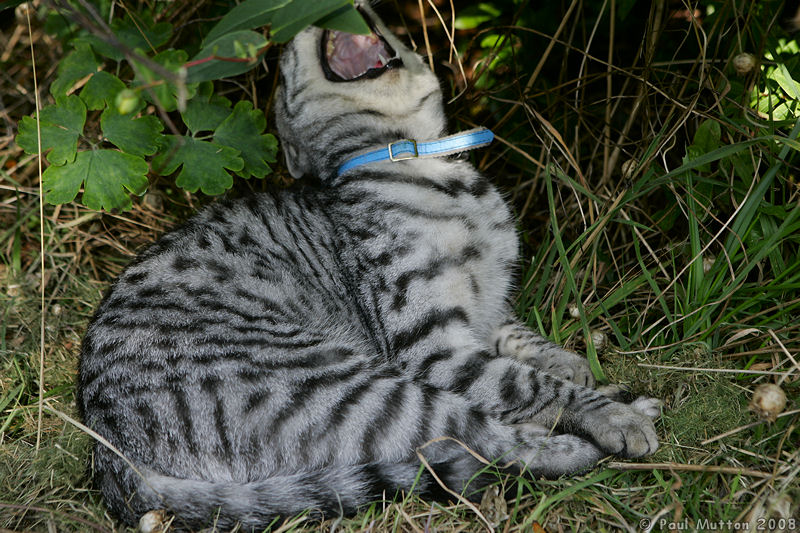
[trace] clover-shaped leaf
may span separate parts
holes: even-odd
[[[251,102],[239,101],[232,112],[217,128],[214,135],[214,140],[220,144],[232,147],[241,152],[241,157],[244,161],[244,167],[239,174],[245,177],[253,176],[261,178],[272,171],[267,162],[276,162],[277,140],[272,134],[262,135],[266,125],[266,121],[263,111],[254,110]]]
[[[54,165],[63,165],[74,160],[77,152],[78,139],[82,132],[86,117],[86,107],[78,96],[73,95],[57,99],[56,104],[43,108],[39,114],[41,130],[41,152],[51,150],[46,159]],[[19,125],[19,130],[16,140],[17,144],[30,154],[36,154],[39,150],[36,119],[24,116]]]
[[[45,190],[45,199],[52,204],[60,204],[74,200],[81,186],[85,186],[81,202],[91,209],[100,210],[128,209],[132,204],[128,193],[142,194],[148,186],[147,176],[148,164],[140,157],[111,150],[88,150],[78,154],[74,162],[61,166],[52,165],[43,173],[43,182]]]
[[[215,143],[187,137],[169,135],[164,137],[164,141],[159,154],[152,160],[153,169],[163,175],[170,174],[182,166],[176,181],[177,185],[191,192],[195,192],[199,189],[204,193],[210,195],[220,195],[233,185],[232,176],[225,170],[238,171],[242,170],[244,163],[237,149]]]
[[[149,115],[138,118],[134,118],[131,114],[120,114],[115,108],[111,107],[105,110],[101,117],[101,127],[105,138],[126,153],[142,156],[154,154],[158,149],[163,125],[157,117]]]
[[[91,48],[88,44],[78,42],[75,49],[69,54],[59,63],[58,70],[58,75],[50,87],[51,94],[58,98],[66,95],[67,91],[79,80],[88,75],[96,72],[100,64],[93,52]]]
[[[192,133],[197,133],[203,131],[213,131],[231,114],[230,103],[227,99],[220,97],[216,97],[208,101],[203,101],[202,99],[194,98],[188,102],[186,108],[181,114],[183,121]]]
[[[117,94],[126,88],[125,83],[115,76],[105,71],[99,71],[92,76],[81,91],[80,96],[89,110],[100,110],[107,106],[113,106],[116,98]]]

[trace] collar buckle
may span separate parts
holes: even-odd
[[[402,139],[388,144],[389,159],[394,162],[412,159],[419,157],[419,153],[416,140],[412,139]],[[398,152],[408,152],[408,155],[394,155]]]

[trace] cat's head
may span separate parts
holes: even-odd
[[[438,81],[425,62],[393,35],[367,5],[357,5],[372,31],[369,36],[355,35],[312,27],[298,34],[285,49],[281,61],[281,82],[275,105],[277,126],[289,169],[293,176],[311,175],[327,181],[334,177],[340,164],[359,152],[405,138],[424,140],[435,138],[443,134],[445,126],[441,91]]]

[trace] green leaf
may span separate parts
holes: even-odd
[[[749,184],[755,175],[755,171],[752,158],[745,154],[738,153],[733,156],[732,166],[736,176],[740,179],[742,184]]]
[[[231,111],[231,100],[214,93],[214,87],[212,82],[208,81],[199,84],[196,96],[187,102],[186,108],[181,114],[183,120],[186,125],[193,134],[203,131],[212,131],[217,128],[222,121],[230,115]]]
[[[488,21],[493,20],[500,16],[503,13],[493,5],[485,3],[480,4],[468,7],[458,12],[455,22],[455,28],[461,30],[473,29],[477,27],[481,24]]]
[[[50,90],[51,94],[57,98],[66,95],[67,91],[79,80],[84,77],[97,71],[100,64],[93,52],[90,46],[85,43],[78,42],[74,51],[67,55],[59,64],[57,77],[51,85]]]
[[[66,41],[72,38],[78,29],[77,25],[68,20],[61,11],[49,9],[43,23],[43,30],[54,39],[60,41]],[[73,44],[78,40],[73,40]]]
[[[267,45],[268,41],[261,35],[255,32],[247,30],[241,30],[226,34],[203,48],[192,60],[188,68],[188,82],[198,82],[219,79],[234,76],[248,71],[257,66],[258,62],[259,51]],[[243,58],[241,52],[246,52]]]
[[[186,110],[181,115],[188,129],[194,134],[203,131],[214,131],[231,113],[230,102],[227,102],[227,106],[222,102],[215,98],[212,102],[204,101],[195,98],[187,102]]]
[[[82,35],[75,38],[72,42],[76,45],[82,45],[91,47],[96,53],[102,56],[118,62],[124,59],[124,54],[116,47],[97,36],[92,34]]]
[[[763,118],[774,118],[772,110],[780,105],[783,99],[777,94],[781,91],[777,89],[771,90],[768,85],[766,93],[762,95],[759,91],[754,89],[751,94],[751,105]]]
[[[124,83],[117,77],[105,71],[99,71],[92,76],[81,91],[80,96],[89,110],[100,110],[107,106],[113,106],[116,95],[126,87]]]
[[[314,25],[327,29],[340,31],[355,34],[360,34],[367,35],[371,33],[371,29],[364,19],[359,11],[353,5],[347,5],[316,21]]]
[[[244,161],[240,158],[236,149],[211,142],[198,140],[191,137],[185,137],[169,135],[164,138],[161,153],[154,158],[152,164],[154,169],[163,175],[167,175],[175,171],[181,165],[182,169],[176,181],[177,185],[191,192],[196,192],[199,188],[204,193],[210,195],[220,195],[233,185],[232,176],[225,170],[240,171],[244,166]]]
[[[239,174],[244,177],[254,176],[258,178],[262,178],[272,171],[266,162],[274,162],[277,150],[277,140],[272,134],[262,135],[266,125],[266,120],[263,112],[259,110],[254,110],[251,102],[245,101],[239,101],[233,111],[220,125],[214,135],[214,140],[219,144],[232,147],[240,151],[245,166]]]
[[[785,65],[782,62],[773,73],[772,77],[786,93],[790,99],[796,100],[800,100],[800,83],[794,80]]]
[[[129,193],[142,194],[148,185],[147,176],[148,164],[140,157],[111,150],[90,150],[79,153],[74,162],[61,166],[51,166],[43,173],[43,182],[45,189],[45,199],[52,204],[59,204],[73,201],[83,183],[84,187],[82,203],[92,209],[99,210],[128,209],[131,205]]]
[[[47,156],[47,160],[54,165],[62,165],[73,161],[76,158],[78,139],[82,132],[86,117],[86,107],[77,95],[70,96],[57,99],[56,104],[42,109],[40,113],[42,152],[53,149]],[[36,120],[30,117],[23,117],[16,140],[17,144],[30,154],[38,153],[37,129]]]
[[[696,160],[705,154],[712,152],[721,146],[721,129],[719,123],[711,118],[701,123],[696,132],[693,139],[693,144],[687,147],[684,163],[691,161]],[[701,172],[708,172],[711,168],[710,164],[704,164],[697,167]]]
[[[141,63],[137,63],[137,75],[135,81],[137,86],[147,85],[149,89],[144,91],[146,99],[168,111],[173,111],[177,109],[178,103],[179,88],[174,84],[165,80]],[[182,50],[167,50],[154,56],[152,60],[161,65],[168,70],[177,73],[187,60],[188,54]],[[191,98],[196,91],[196,85],[186,84],[186,99]]]
[[[206,37],[204,42],[211,43],[226,34],[239,30],[247,30],[267,25],[271,22],[275,12],[292,3],[291,0],[246,0],[232,9],[213,27]]]
[[[713,119],[709,119],[700,124],[693,138],[693,145],[697,147],[700,151],[700,153],[707,153],[713,151],[721,146],[721,128],[719,122]]]
[[[154,23],[153,19],[150,13],[146,11],[141,14],[136,14],[136,21],[132,20],[130,15],[123,18],[117,18],[112,21],[111,28],[115,36],[123,45],[132,50],[141,49],[153,52],[168,41],[172,34],[172,25],[167,22]],[[124,59],[124,54],[119,48],[94,35],[80,36],[76,41],[88,44],[99,54],[118,62]]]
[[[168,41],[172,35],[173,28],[171,24],[163,21],[155,23],[150,13],[135,14],[129,10],[127,17],[116,19],[112,22],[112,29],[116,37],[124,44],[131,49],[144,49],[153,52]]]
[[[278,43],[286,42],[308,26],[319,20],[352,3],[348,0],[293,0],[289,5],[275,13],[270,30],[270,41]]]
[[[206,38],[206,43],[211,43],[225,35],[240,30],[247,30],[271,24],[270,41],[278,43],[286,42],[306,27],[329,16],[336,17],[343,14],[336,11],[349,6],[352,7],[352,0],[246,0],[233,9],[211,30]],[[356,24],[351,15],[345,14],[343,19],[337,22],[343,24]]]
[[[111,107],[104,111],[101,117],[101,127],[105,138],[124,152],[134,155],[142,156],[154,154],[159,148],[160,133],[163,129],[163,125],[157,117],[151,115],[134,118],[132,114],[122,115],[115,108]]]

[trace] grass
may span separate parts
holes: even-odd
[[[531,327],[589,356],[597,372],[640,393],[664,399],[666,408],[658,426],[661,448],[646,464],[611,460],[585,475],[550,482],[497,477],[510,499],[489,499],[475,509],[459,503],[445,505],[408,498],[378,503],[356,516],[311,525],[300,516],[276,527],[282,530],[398,530],[599,531],[645,531],[647,519],[656,531],[686,523],[689,530],[722,520],[761,526],[760,520],[800,519],[800,379],[800,191],[797,180],[798,121],[779,107],[798,103],[790,83],[774,81],[781,64],[794,76],[799,58],[786,43],[792,40],[778,25],[778,3],[717,2],[695,22],[683,20],[684,12],[663,2],[637,3],[627,17],[608,15],[615,3],[587,2],[584,11],[554,6],[518,8],[516,4],[497,1],[503,26],[486,22],[458,33],[468,90],[448,108],[457,122],[490,126],[500,138],[492,149],[472,157],[506,191],[517,212],[524,244],[518,310]],[[41,233],[37,164],[13,143],[14,125],[33,110],[30,39],[25,26],[6,22],[0,29],[0,90],[4,128],[0,135],[0,431],[0,528],[15,531],[111,531],[119,528],[107,514],[87,475],[91,437],[55,413],[76,417],[74,383],[80,339],[93,310],[109,282],[137,250],[204,200],[172,190],[170,183],[153,183],[153,193],[124,214],[95,213],[76,204],[46,207]],[[753,388],[766,381],[780,384],[790,398],[784,414],[773,424],[756,420],[747,407]],[[39,24],[31,34],[43,84],[50,79],[62,51]],[[742,78],[732,71],[732,59],[741,52],[750,52],[764,64]],[[447,42],[431,16],[429,32],[438,59],[447,60]],[[420,23],[416,1],[402,6],[415,37]],[[39,417],[40,379],[46,408]],[[453,75],[454,94],[460,91],[461,76]],[[45,251],[43,271],[39,250],[42,237]],[[40,376],[40,350],[43,346],[44,370]]]

